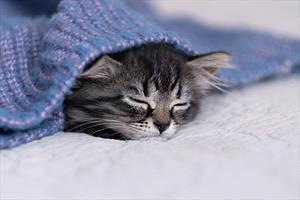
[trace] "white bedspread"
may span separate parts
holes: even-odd
[[[300,185],[299,161],[300,103],[300,78],[296,76],[263,83],[238,90],[234,90],[222,95],[216,94],[204,99],[202,114],[192,123],[180,132],[179,136],[172,140],[150,139],[146,141],[120,141],[97,138],[82,134],[68,133],[59,133],[53,136],[10,150],[1,151],[0,164],[0,199],[146,199],[235,199],[239,200],[248,199],[259,199],[277,200],[299,199]]]

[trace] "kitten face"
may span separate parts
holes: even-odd
[[[209,77],[217,67],[225,63],[229,57],[223,53],[217,53],[209,54],[195,58],[190,61],[184,56],[174,51],[172,48],[165,45],[152,45],[140,47],[136,49],[132,49],[125,52],[100,58],[91,68],[83,72],[75,84],[72,94],[66,97],[64,112],[66,116],[65,128],[70,131],[84,132],[93,135],[112,138],[119,136],[130,139],[138,139],[146,137],[155,137],[159,136],[169,138],[173,136],[180,125],[190,122],[195,116],[198,111],[201,97],[208,88]]]

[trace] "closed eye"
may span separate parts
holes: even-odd
[[[144,109],[145,110],[149,109],[147,108],[150,107],[148,103],[144,101],[133,97],[127,97],[129,96],[123,98],[124,103],[125,102],[129,105],[135,107],[139,107]]]
[[[190,103],[186,102],[182,102],[184,103],[180,103],[174,104],[170,110],[171,112],[175,112],[179,110],[186,110],[190,105]]]
[[[133,101],[138,103],[142,103],[148,105],[150,105],[148,103],[142,100],[131,97],[128,97],[129,99]]]
[[[128,97],[130,100],[139,104],[143,104],[144,106],[142,107],[147,111],[145,117],[149,117],[154,110],[154,109],[151,108],[150,104],[142,100],[131,97]],[[146,104],[146,107],[143,107],[145,106]]]
[[[173,107],[176,106],[187,106],[189,104],[186,102],[184,103],[180,103],[173,105]]]

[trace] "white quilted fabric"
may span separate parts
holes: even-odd
[[[202,114],[191,124],[181,130],[179,135],[172,140],[150,139],[146,141],[120,141],[97,138],[82,134],[70,133],[60,133],[11,150],[2,150],[0,156],[0,199],[99,199],[214,199],[247,200],[251,199],[264,200],[284,200],[300,198],[299,146],[300,118],[300,77],[290,77],[283,79],[262,83],[242,89],[230,91],[226,94],[214,94],[204,100]]]

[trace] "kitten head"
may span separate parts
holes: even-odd
[[[74,86],[72,94],[67,97],[65,102],[66,130],[76,131],[104,137],[111,137],[116,134],[119,134],[126,138],[135,139],[158,136],[169,138],[173,136],[179,126],[193,120],[198,111],[201,98],[210,86],[210,79],[218,68],[227,63],[229,57],[228,54],[221,52],[216,52],[198,56],[193,58],[189,58],[175,51],[171,47],[164,45],[155,45],[151,46],[145,46],[117,54],[103,56],[81,75]]]

